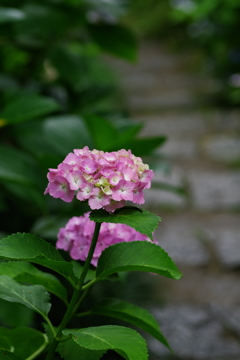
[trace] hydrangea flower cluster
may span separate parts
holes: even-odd
[[[83,216],[77,217],[72,217],[68,222],[64,228],[60,228],[58,235],[58,240],[56,244],[56,249],[62,249],[69,252],[72,259],[85,261],[88,255],[95,227],[95,222],[89,219],[89,213],[85,213]],[[91,263],[92,265],[97,266],[98,260],[103,250],[109,246],[121,242],[128,242],[138,240],[152,241],[147,236],[140,233],[131,227],[124,224],[102,223],[97,243]],[[155,239],[154,243],[158,243]]]
[[[103,208],[108,211],[112,211],[125,205],[125,199],[134,202],[132,203],[141,204],[145,203],[143,189],[151,188],[151,180],[154,174],[147,164],[143,164],[142,159],[133,155],[130,150],[127,151],[123,149],[116,152],[105,152],[97,150],[90,150],[87,146],[82,149],[75,149],[73,153],[68,154],[61,164],[59,164],[57,169],[50,169],[47,175],[49,182],[44,194],[48,193],[55,198],[60,198],[66,202],[71,202],[76,194],[77,199],[81,201],[87,200],[91,209],[98,209]]]

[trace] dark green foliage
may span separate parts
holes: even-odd
[[[64,335],[72,335],[73,340],[79,345],[87,349],[94,350],[107,350],[112,349],[119,353],[124,359],[129,360],[147,360],[148,357],[145,340],[134,330],[120,326],[115,326],[107,326],[95,327],[78,330],[63,330]]]
[[[149,312],[137,306],[119,299],[112,298],[108,298],[99,303],[92,308],[89,312],[89,314],[98,315],[104,315],[123,320],[140,328],[144,330],[153,336],[161,342],[170,349],[169,345],[167,341],[161,332],[159,326],[157,322]]]
[[[49,168],[56,168],[66,155],[74,149],[86,146],[105,151],[116,151],[122,148],[131,149],[136,156],[149,155],[164,142],[164,137],[149,139],[136,139],[142,126],[119,116],[119,105],[116,101],[117,92],[114,77],[101,58],[103,51],[132,62],[137,58],[137,42],[132,31],[121,23],[121,18],[127,11],[128,1],[118,1],[114,3],[89,0],[80,1],[68,0],[57,1],[47,0],[2,0],[0,10],[0,29],[2,41],[0,47],[0,188],[2,231],[6,233],[21,231],[34,231],[41,236],[55,239],[58,230],[72,215],[80,215],[86,211],[86,206],[75,200],[70,204],[43,195],[47,182],[46,174]],[[14,212],[15,222],[10,218]]]
[[[131,242],[124,242],[115,244],[105,249],[100,256],[96,273],[97,280],[118,272],[129,271],[139,271],[150,272],[165,276],[174,279],[181,279],[182,273],[178,269],[171,258],[168,255],[160,246],[147,241],[135,241]]]
[[[48,182],[46,176],[49,168],[56,168],[68,153],[85,146],[105,151],[116,151],[122,148],[131,149],[136,156],[148,156],[165,141],[165,137],[156,137],[151,139],[137,138],[142,126],[120,116],[116,96],[117,92],[114,77],[101,59],[102,51],[129,61],[135,61],[137,57],[137,42],[131,30],[120,21],[126,10],[127,1],[107,2],[99,0],[2,0],[0,10],[0,143],[0,214],[1,218],[0,263],[0,281],[1,325],[11,329],[0,328],[0,358],[15,360],[37,357],[46,350],[56,331],[55,325],[61,322],[63,314],[61,309],[67,306],[79,277],[83,270],[82,264],[70,260],[67,254],[56,250],[54,245],[34,235],[19,232],[31,232],[55,241],[58,230],[72,216],[78,216],[90,209],[75,199],[70,204],[43,194]],[[134,360],[147,359],[146,343],[134,330],[114,326],[100,329],[104,341],[109,337],[110,343],[103,346],[99,343],[95,350],[86,339],[99,333],[99,328],[86,329],[78,335],[83,345],[79,345],[75,338],[59,345],[58,350],[61,356],[69,360],[77,358],[98,359],[109,349],[114,349],[124,358]],[[180,277],[179,272],[163,252],[164,269],[156,268],[156,272],[172,277]],[[159,217],[145,214],[151,223],[146,229],[144,221],[137,228],[151,236]],[[110,281],[117,278],[115,268],[103,268],[99,267],[97,281],[106,278],[103,272],[108,272]],[[149,332],[162,339],[152,320],[145,314],[145,331],[149,324]],[[36,330],[22,327],[31,326],[43,330],[38,319],[43,318],[49,331],[44,335]],[[96,271],[89,268],[84,283],[86,289],[89,281],[95,282]],[[140,265],[138,270],[148,271],[146,266]],[[48,318],[49,308],[54,327]],[[121,269],[125,269],[124,264],[118,264]],[[155,263],[148,268],[155,270]],[[136,349],[132,348],[132,342],[136,343]],[[130,270],[137,270],[133,265]],[[69,349],[73,352],[68,357]],[[120,337],[116,343],[116,335]],[[124,344],[126,338],[129,344]]]
[[[142,209],[132,206],[125,206],[124,208],[116,209],[113,213],[109,213],[103,209],[97,210],[93,210],[90,214],[90,219],[96,222],[119,223],[127,225],[133,228],[137,231],[148,236],[149,238],[153,240],[153,233],[156,229],[160,220],[159,216]]]
[[[30,328],[26,327],[19,327],[11,330],[6,328],[0,327],[0,343],[1,339],[5,338],[10,346],[12,352],[14,348],[14,355],[18,356],[22,359],[26,359],[31,355],[46,342],[44,335],[40,332]]]

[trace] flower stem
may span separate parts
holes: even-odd
[[[61,340],[62,334],[62,330],[64,330],[66,326],[72,317],[74,313],[75,307],[79,299],[79,297],[81,293],[85,278],[87,274],[93,255],[97,242],[100,229],[101,225],[101,223],[96,223],[91,245],[88,255],[78,282],[77,287],[74,292],[72,298],[70,302],[67,310],[63,318],[61,323],[58,328],[56,335],[51,345],[50,345],[48,353],[46,357],[46,360],[52,360],[57,346],[59,341]]]
[[[43,333],[44,338],[45,342],[44,340],[43,346],[42,344],[41,347],[40,347],[32,354],[27,358],[25,359],[28,360],[32,360],[36,358],[45,348],[47,346],[48,342],[47,336],[44,334]]]

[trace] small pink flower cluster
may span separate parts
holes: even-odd
[[[56,244],[56,249],[62,249],[70,252],[71,259],[85,261],[88,255],[95,227],[95,223],[89,219],[89,213],[85,213],[83,216],[71,218],[63,229],[62,227],[58,234],[58,240]],[[152,241],[147,236],[140,233],[131,227],[124,224],[106,223],[102,223],[96,247],[91,261],[92,265],[97,266],[98,260],[103,250],[109,246],[121,242],[128,242],[138,240]],[[158,243],[155,239],[154,243]]]
[[[48,193],[55,198],[60,198],[66,202],[72,202],[75,192],[78,200],[83,201],[87,200],[91,209],[97,209],[104,208],[108,211],[112,211],[120,207],[124,206],[126,199],[137,204],[141,204],[145,203],[143,189],[148,189],[151,185],[151,180],[154,174],[152,170],[149,170],[149,166],[143,163],[141,158],[133,155],[130,150],[127,151],[123,149],[116,152],[111,153],[95,150],[90,151],[87,146],[82,149],[75,149],[73,153],[68,154],[64,161],[59,165],[57,169],[49,169],[48,177],[49,183],[44,194]]]

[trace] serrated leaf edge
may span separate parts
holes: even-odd
[[[123,326],[111,325],[105,325],[109,328],[115,328],[117,327],[127,329],[132,331],[138,335],[143,340],[145,348],[147,355],[148,356],[149,356],[146,341],[136,330]],[[101,350],[99,349],[94,349],[96,348],[89,349],[88,347],[78,344],[80,346],[86,349],[93,350]],[[77,332],[84,332],[82,331],[86,329],[78,329],[76,331],[72,330],[72,331]],[[72,339],[77,343],[78,342],[74,339],[74,335],[71,334],[69,335],[72,335]],[[66,329],[61,332],[65,335],[64,332],[70,330]],[[112,349],[117,349],[113,347],[105,349],[105,350]],[[119,349],[117,350],[124,351],[120,349]],[[88,328],[87,329],[92,329],[90,328],[92,327]],[[99,340],[103,341],[102,339]],[[89,335],[93,336],[90,334],[89,334]],[[95,337],[97,338],[96,335]]]

